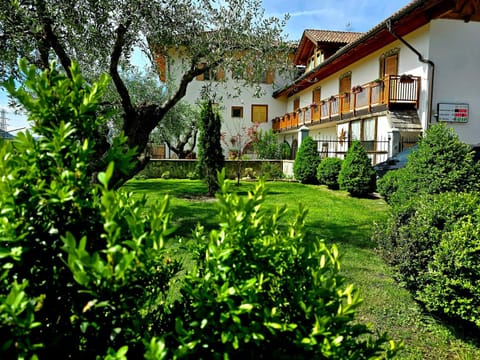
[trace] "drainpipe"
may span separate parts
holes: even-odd
[[[419,61],[427,65],[429,71],[431,75],[429,78],[429,82],[428,97],[427,120],[426,127],[427,129],[431,121],[432,106],[434,81],[435,65],[431,60],[424,58],[422,54],[404,39],[397,34],[393,29],[392,23],[390,18],[386,23],[386,26],[388,30],[395,38],[401,42],[417,55]]]

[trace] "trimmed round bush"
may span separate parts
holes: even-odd
[[[373,167],[365,149],[360,142],[355,141],[349,149],[346,156],[345,160],[343,161],[341,170],[339,174],[338,181],[340,189],[348,191],[353,196],[360,197],[365,196],[376,190],[376,173]]]
[[[404,169],[400,169],[392,171],[388,171],[384,176],[377,180],[377,192],[383,197],[386,202],[389,202],[391,197],[398,189],[402,180],[402,176],[404,176]]]
[[[315,141],[310,137],[306,137],[302,142],[297,154],[294,164],[293,169],[295,178],[299,181],[304,184],[317,184],[317,168],[320,161],[319,155],[317,149],[317,145]]]
[[[339,158],[325,158],[319,163],[317,170],[317,178],[320,184],[327,185],[328,188],[333,189],[339,189],[338,178],[342,166],[343,160]]]

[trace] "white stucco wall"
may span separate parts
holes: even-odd
[[[260,84],[261,92],[249,86],[245,86],[240,82],[232,79],[230,72],[225,71],[225,81],[203,81],[195,79],[188,84],[187,91],[182,101],[192,104],[198,103],[204,86],[209,86],[211,92],[215,94],[217,103],[219,104],[222,120],[222,132],[226,133],[226,139],[230,139],[233,134],[240,133],[244,133],[246,129],[252,126],[252,105],[268,105],[267,122],[261,123],[259,129],[264,130],[268,130],[272,128],[272,119],[285,113],[285,104],[272,97],[273,92],[286,82],[277,75],[273,84]],[[171,80],[170,86],[174,88],[178,87],[182,74],[186,71],[186,65],[172,52],[169,58],[168,75]],[[232,118],[231,113],[232,106],[239,106],[243,107],[243,118]],[[224,154],[227,155],[227,149],[224,145]]]
[[[435,112],[438,103],[465,103],[469,105],[469,118],[467,123],[446,123],[454,128],[462,141],[471,144],[480,144],[480,67],[479,63],[480,55],[480,23],[476,22],[466,23],[462,21],[446,20],[436,20],[431,23],[430,57],[435,64],[435,79],[433,95],[433,103]]]
[[[421,86],[419,116],[422,121],[422,125],[426,123],[426,107],[428,96],[428,69],[427,65],[419,61],[417,55],[398,39],[390,44],[347,67],[346,67],[304,90],[286,99],[286,103],[287,112],[293,112],[293,103],[296,98],[300,98],[300,108],[309,105],[312,101],[312,92],[316,87],[321,87],[321,98],[326,99],[339,93],[339,79],[341,75],[347,72],[351,71],[351,82],[352,86],[361,85],[368,83],[379,77],[380,65],[379,59],[381,55],[395,48],[399,48],[398,74],[407,73],[416,76],[420,76],[422,80]],[[430,49],[429,34],[429,26],[427,25],[405,36],[405,40],[415,48],[426,58],[428,58]]]

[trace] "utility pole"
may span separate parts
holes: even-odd
[[[6,138],[7,136],[7,123],[6,112],[3,108],[1,111],[0,109],[0,138]]]
[[[6,112],[3,108],[1,111],[0,109],[0,130],[5,131],[6,133],[7,129],[7,123]]]

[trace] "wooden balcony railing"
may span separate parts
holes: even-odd
[[[341,94],[334,95],[317,103],[299,109],[295,112],[285,114],[272,120],[272,128],[274,132],[284,131],[297,128],[304,125],[311,125],[339,120],[365,113],[372,113],[386,108],[388,109],[394,106],[413,106],[418,109],[420,90],[420,77],[405,75],[391,75],[382,79],[358,86],[353,87],[351,91]]]

